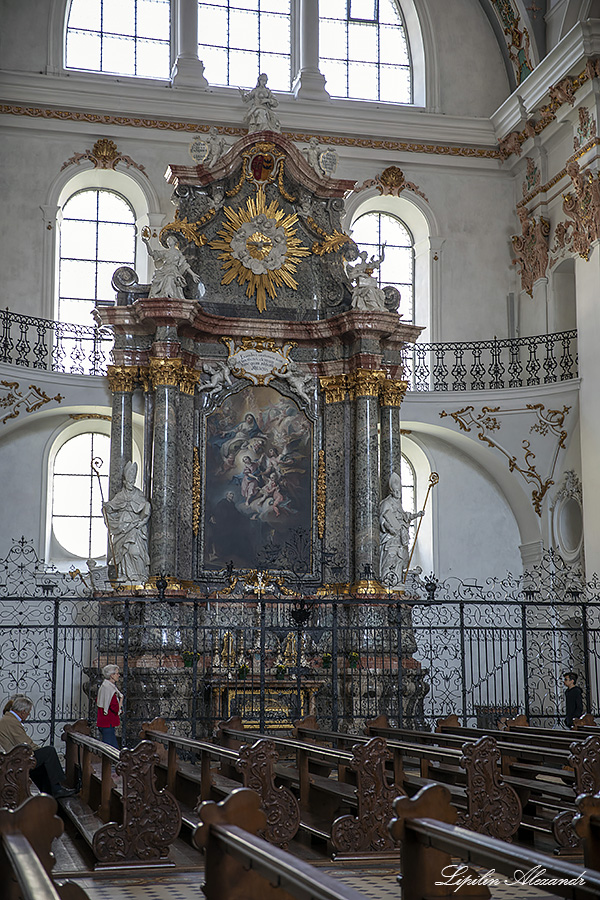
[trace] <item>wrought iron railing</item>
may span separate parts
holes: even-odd
[[[563,671],[578,671],[588,711],[598,713],[600,674],[600,582],[583,583],[574,571],[548,556],[537,572],[485,583],[410,579],[409,594],[365,601],[335,590],[317,597],[274,596],[260,590],[216,594],[210,585],[203,585],[204,596],[115,595],[101,599],[92,597],[84,581],[49,569],[40,563],[30,543],[21,539],[0,564],[0,696],[26,692],[37,703],[29,722],[39,743],[59,739],[64,724],[83,717],[95,725],[95,697],[102,665],[115,662],[122,668],[125,699],[123,742],[136,741],[141,723],[163,715],[179,733],[209,736],[220,719],[237,714],[260,729],[290,728],[294,719],[313,712],[324,726],[359,732],[367,719],[386,712],[394,724],[430,728],[437,718],[456,712],[465,724],[492,728],[499,717],[525,713],[533,724],[557,725],[564,721]]]
[[[0,362],[8,363],[13,365],[51,372],[85,375],[104,375],[110,358],[110,352],[114,343],[112,334],[105,329],[61,322],[19,314],[8,310],[0,311]]]
[[[432,391],[460,391],[491,390],[548,384],[572,379],[578,377],[577,358],[577,331],[572,330],[557,333],[510,339],[498,339],[470,342],[418,343],[406,349],[404,356],[404,378],[409,382],[409,389],[415,392]]]
[[[406,349],[403,358],[405,377],[412,392],[487,390],[549,384],[578,377],[577,358],[577,331],[570,331],[520,338],[469,342],[419,343]],[[0,313],[0,362],[49,371],[91,375],[105,375],[114,339],[107,329],[65,323],[22,315],[6,310]]]

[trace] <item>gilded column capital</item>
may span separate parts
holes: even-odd
[[[368,397],[376,397],[379,395],[382,381],[386,379],[387,373],[383,370],[375,370],[360,368],[348,375],[348,389],[352,399],[363,396]]]
[[[139,366],[139,380],[143,388],[144,392],[148,392],[152,387],[150,372],[149,366]]]
[[[387,379],[381,382],[380,389],[380,398],[382,406],[401,406],[408,387],[408,382],[398,379]]]
[[[158,386],[170,386],[179,387],[183,365],[181,358],[155,358],[153,357],[149,359],[149,378],[150,382],[155,389]]]
[[[201,373],[199,371],[188,366],[182,365],[179,384],[181,392],[190,395],[194,395],[196,386],[201,377]]]
[[[347,376],[344,374],[329,376],[323,376],[319,378],[320,387],[324,395],[324,399],[326,404],[343,402],[346,397],[348,388],[347,381]]]
[[[129,392],[134,390],[136,381],[138,380],[139,370],[138,366],[122,366],[109,365],[107,368],[107,375],[109,383],[109,387],[112,393],[119,392]]]

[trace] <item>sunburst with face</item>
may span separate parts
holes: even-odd
[[[258,311],[265,312],[267,295],[272,299],[276,298],[278,286],[286,285],[296,291],[298,284],[294,277],[299,259],[310,255],[310,250],[302,245],[300,239],[296,237],[297,214],[287,214],[279,208],[276,199],[267,205],[264,190],[259,189],[256,196],[247,199],[246,206],[235,209],[225,206],[224,213],[226,218],[216,239],[210,242],[210,247],[218,251],[224,273],[221,283],[226,286],[236,280],[241,285],[246,284],[246,296],[252,298],[255,294]]]

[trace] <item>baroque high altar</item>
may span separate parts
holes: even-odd
[[[250,134],[237,142],[211,167],[170,165],[166,177],[174,187],[175,219],[159,232],[164,250],[152,250],[150,236],[145,237],[158,270],[151,288],[139,285],[132,270],[116,272],[117,305],[96,310],[98,321],[114,330],[114,363],[108,372],[113,399],[110,474],[110,497],[121,489],[125,465],[132,456],[132,395],[138,389],[145,393],[144,490],[151,504],[149,544],[150,575],[162,573],[181,584],[207,579],[232,562],[235,569],[266,569],[264,547],[295,542],[316,584],[332,581],[323,560],[336,560],[336,580],[358,593],[373,593],[379,582],[379,508],[393,472],[400,472],[400,406],[407,386],[402,377],[402,351],[423,329],[402,322],[396,310],[353,303],[353,288],[344,263],[357,256],[357,248],[341,226],[345,195],[354,183],[322,176],[288,138],[272,131]],[[169,253],[179,257],[178,274],[169,276]],[[184,287],[156,297],[156,286],[165,292],[177,278]]]
[[[133,392],[143,391],[145,430],[143,490],[150,507],[148,576],[163,575],[180,596],[198,596],[198,585],[215,585],[222,599],[234,583],[245,577],[250,599],[272,578],[289,594],[304,590],[313,597],[334,585],[337,592],[368,600],[378,595],[400,599],[401,577],[385,589],[380,582],[380,503],[388,494],[391,474],[401,470],[400,406],[407,387],[402,378],[402,350],[419,336],[421,328],[401,321],[395,289],[379,289],[368,262],[341,226],[344,198],[355,183],[331,177],[276,130],[249,133],[208,165],[170,165],[166,176],[174,188],[175,218],[157,234],[143,234],[156,268],[152,285],[140,285],[132,269],[116,270],[117,305],[96,310],[98,322],[115,332],[114,361],[108,372],[113,399],[110,472],[111,499],[122,489],[127,462],[132,459]],[[157,610],[140,613],[148,626],[129,690],[140,719],[146,714],[143,697],[152,695],[150,668],[157,663],[151,635],[158,633]],[[215,636],[212,660],[237,659],[233,631]],[[409,658],[414,650],[408,611],[402,649],[394,658]],[[185,698],[187,688],[175,678],[167,693]],[[310,686],[311,696],[319,691],[318,677]],[[413,701],[427,690],[423,684],[414,693]],[[211,678],[218,680],[211,662]]]

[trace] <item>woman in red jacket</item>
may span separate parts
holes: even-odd
[[[122,709],[123,695],[116,686],[120,673],[118,665],[110,664],[104,667],[102,671],[104,680],[98,692],[97,703],[97,725],[100,731],[102,741],[118,749],[119,747],[116,736],[115,729],[120,723],[120,716]]]

